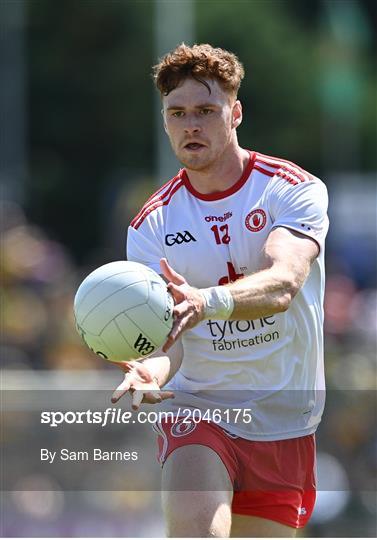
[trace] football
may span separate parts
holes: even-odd
[[[173,323],[173,300],[164,281],[157,273],[146,266],[135,262],[125,261],[116,261],[99,267],[87,276],[78,288],[74,301],[74,312],[77,330],[88,347],[94,352],[105,359],[117,362],[127,360],[135,360],[150,355],[164,343]]]

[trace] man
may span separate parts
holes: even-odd
[[[324,242],[328,226],[326,188],[321,181],[291,162],[244,149],[239,146],[236,131],[242,120],[242,106],[236,96],[244,73],[242,65],[232,53],[206,44],[189,47],[183,44],[165,56],[155,68],[155,81],[162,97],[164,126],[175,154],[185,167],[150,198],[132,222],[128,234],[128,258],[147,265],[163,274],[175,301],[173,328],[160,354],[139,362],[124,362],[125,379],[113,394],[114,403],[129,389],[133,394],[133,407],[138,408],[141,402],[156,403],[177,394],[171,408],[179,415],[185,407],[186,418],[157,424],[162,472],[163,505],[169,536],[273,536],[294,536],[296,529],[306,524],[312,512],[315,498],[315,448],[314,433],[322,415],[324,382],[322,337],[324,278]],[[201,423],[194,422],[194,409],[204,415]],[[169,390],[159,391],[170,380]]]

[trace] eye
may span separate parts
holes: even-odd
[[[183,116],[184,114],[184,112],[182,111],[174,111],[176,112],[172,112],[172,116],[176,118],[179,118]]]
[[[200,110],[200,113],[205,116],[210,114],[214,111],[213,110],[208,108],[204,108]]]

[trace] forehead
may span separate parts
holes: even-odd
[[[217,105],[221,106],[230,101],[230,94],[224,91],[217,80],[205,79],[206,82],[211,89],[211,93],[209,93],[208,88],[203,84],[191,78],[187,78],[176,88],[170,92],[167,96],[163,96],[163,102],[164,108],[177,106],[178,107],[194,107],[204,103]]]

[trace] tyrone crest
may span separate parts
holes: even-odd
[[[190,420],[186,420],[185,418],[180,418],[173,424],[170,431],[171,431],[171,435],[174,437],[181,437],[187,435],[196,429],[197,425],[193,420],[189,419]]]
[[[252,232],[258,232],[264,228],[267,222],[267,218],[265,210],[259,208],[252,211],[247,215],[245,220],[245,224],[248,230]]]

